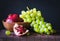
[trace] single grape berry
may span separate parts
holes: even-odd
[[[10,34],[11,36],[11,32],[8,30],[4,33],[9,36]]]

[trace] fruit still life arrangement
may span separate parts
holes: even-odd
[[[30,33],[31,30],[39,34],[45,34],[49,35],[55,33],[56,32],[53,28],[51,24],[52,23],[49,23],[45,22],[40,10],[35,9],[37,8],[29,9],[27,6],[27,11],[23,11],[25,10],[21,11],[21,14],[20,15],[16,14],[9,14],[7,18],[6,19],[2,21],[4,26],[7,30],[5,33],[6,35],[10,35],[12,30],[12,33],[13,31],[15,35],[18,36],[22,36],[27,34]]]

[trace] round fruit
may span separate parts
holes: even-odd
[[[4,33],[9,36],[10,34],[11,36],[11,32],[8,30]]]
[[[11,20],[14,22],[23,21],[19,16],[18,14],[9,14],[6,20],[7,21],[11,22]],[[9,19],[9,20],[8,21],[8,19]]]
[[[13,22],[12,19],[6,19],[6,22],[11,23]]]
[[[12,14],[9,14],[8,17],[10,19],[12,19]]]

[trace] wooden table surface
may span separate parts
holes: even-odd
[[[24,36],[18,37],[14,35],[13,36],[13,32],[12,35],[8,36],[5,35],[5,31],[7,30],[0,30],[0,41],[60,41],[60,35],[45,35],[33,34],[29,36]]]

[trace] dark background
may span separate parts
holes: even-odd
[[[29,8],[38,8],[36,9],[41,10],[42,14],[45,19],[46,22],[50,22],[52,25],[54,29],[56,29],[57,32],[60,32],[60,1],[58,0],[0,0],[0,29],[3,29],[4,28],[1,21],[6,18],[8,14],[12,13],[16,13],[20,14],[21,10],[26,10],[27,5]]]

